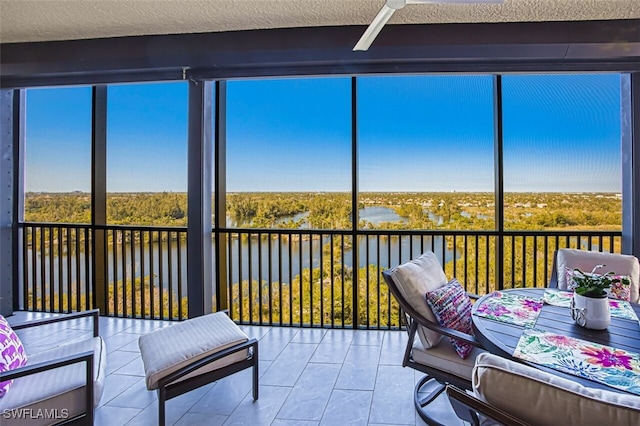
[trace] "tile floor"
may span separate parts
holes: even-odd
[[[245,333],[260,340],[260,399],[254,402],[251,397],[251,372],[246,370],[173,399],[167,402],[167,425],[273,425],[424,425],[413,408],[413,386],[422,374],[400,366],[406,342],[406,333],[401,331],[338,330],[241,326]],[[157,400],[155,391],[146,391],[144,373],[137,342],[139,336],[158,328],[170,326],[171,322],[100,317],[100,333],[105,339],[108,352],[105,389],[96,416],[95,425],[157,425]],[[89,320],[80,320],[47,326],[46,331],[20,333],[28,351],[38,351],[56,344],[92,335]],[[49,315],[29,312],[18,312],[8,319],[14,323]],[[447,425],[463,424],[452,414],[442,418]],[[445,397],[438,399],[438,409],[446,412],[448,403]]]

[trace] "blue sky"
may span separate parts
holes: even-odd
[[[493,191],[493,101],[492,76],[379,76],[358,78],[358,126],[360,191]],[[234,81],[228,83],[227,187],[229,191],[350,191],[351,158],[351,79],[347,77]],[[620,140],[620,76],[602,75],[515,75],[503,77],[505,191],[621,191]],[[165,191],[184,192],[187,186],[187,85],[183,82],[154,84],[114,85],[108,90],[107,167],[109,192]],[[26,190],[30,191],[90,191],[91,91],[88,87],[27,90]]]

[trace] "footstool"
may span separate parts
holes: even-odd
[[[141,336],[138,341],[145,372],[147,390],[158,390],[159,426],[165,426],[165,401],[249,367],[253,367],[253,400],[258,399],[258,343],[256,339],[250,339],[223,311],[186,320]]]

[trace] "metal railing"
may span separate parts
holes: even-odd
[[[58,312],[91,309],[97,306],[97,298],[101,296],[105,301],[104,315],[124,317],[159,319],[185,319],[187,312],[186,272],[186,229],[174,228],[124,226],[98,226],[67,224],[27,223],[21,224],[22,264],[22,284],[19,292],[23,310]],[[97,288],[102,288],[102,294],[98,294]]]
[[[226,251],[226,280],[229,314],[236,322],[246,324],[315,327],[389,329],[400,328],[400,312],[381,275],[382,271],[414,258],[429,249],[437,255],[448,278],[456,277],[471,293],[482,294],[504,288],[545,287],[550,277],[554,251],[564,247],[613,252],[621,251],[621,231],[475,231],[441,230],[408,231],[390,230],[349,230],[223,229],[214,234],[214,238],[220,238]],[[105,314],[112,316],[157,319],[185,319],[188,311],[186,252],[187,229],[177,228],[26,223],[20,225],[22,238],[20,298],[23,310],[62,312],[94,308],[98,297],[104,298]]]
[[[503,288],[546,287],[550,277],[554,251],[560,248],[621,252],[621,232],[543,231],[516,232],[439,230],[411,231],[384,230],[338,231],[227,229],[223,235],[227,240],[227,275],[229,286],[229,309],[231,317],[239,323],[290,326],[391,329],[400,327],[400,312],[381,275],[382,271],[407,261],[428,250],[433,251],[439,259],[448,277],[456,277],[471,293],[482,294]]]

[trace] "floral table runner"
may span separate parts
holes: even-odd
[[[534,329],[525,329],[514,352],[514,357],[518,358],[607,385],[611,387],[635,394],[640,395],[640,354],[632,353],[602,345]]]
[[[543,304],[541,299],[530,298],[513,294],[506,292],[496,291],[486,298],[480,306],[475,310],[474,314],[481,317],[516,325],[530,327],[534,325],[538,317]]]
[[[546,289],[543,298],[544,303],[546,303],[550,305],[569,308],[571,300],[573,296],[573,292],[551,289]],[[611,315],[614,317],[632,320],[639,321],[638,317],[632,308],[629,302],[620,300],[610,299],[609,302]]]

